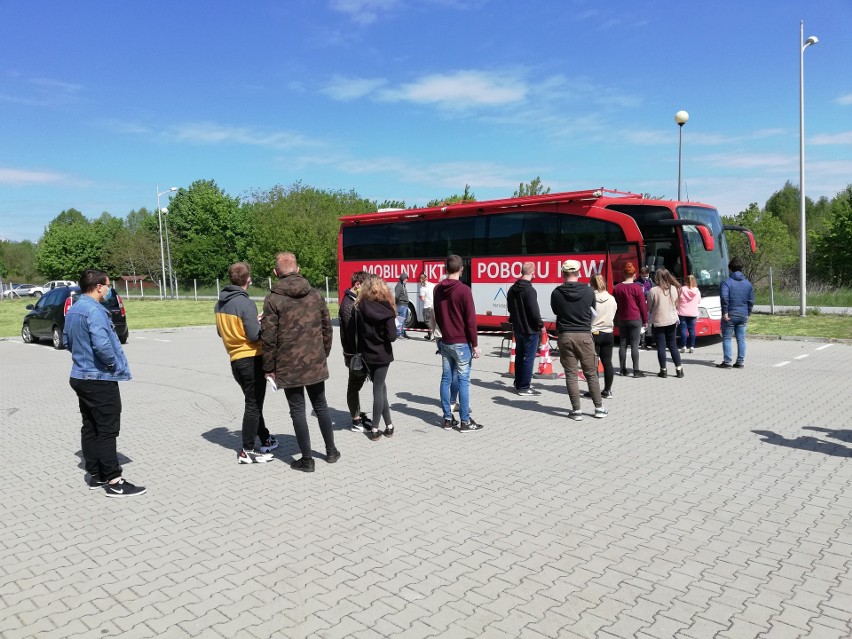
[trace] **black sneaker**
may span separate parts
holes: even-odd
[[[467,422],[462,421],[458,429],[461,433],[473,432],[482,430],[483,425],[476,423],[472,418]]]
[[[125,479],[121,478],[115,483],[107,483],[104,487],[107,497],[119,498],[130,497],[141,495],[146,492],[146,487],[136,486],[128,482]]]
[[[442,423],[442,428],[445,430],[450,430],[454,428],[458,425],[458,421],[454,418],[450,419],[444,419]]]
[[[722,361],[724,362],[722,362],[716,365],[717,368],[727,369],[728,368],[732,368],[732,367],[731,363]]]
[[[603,399],[609,399],[613,398],[613,394],[612,391],[604,390],[601,395]]]
[[[103,488],[104,486],[108,484],[108,481],[98,479],[90,475],[88,481],[87,479],[87,484],[90,490],[95,490],[99,488]]]
[[[677,367],[676,370],[676,374],[677,378],[684,378],[684,372],[682,367]]]
[[[315,472],[315,463],[313,458],[303,457],[298,460],[291,462],[290,466],[292,469],[304,472]]]
[[[366,436],[372,441],[376,441],[382,438],[382,432],[378,430],[368,430],[367,432],[366,430]]]
[[[620,371],[620,375],[624,377],[627,377],[628,375],[628,370],[625,368],[621,368]]]
[[[383,433],[385,437],[389,438],[393,437],[394,433],[395,430],[393,426],[390,426],[385,429]]]
[[[325,461],[328,463],[336,463],[340,459],[341,455],[338,449],[334,449],[326,452],[326,456]]]
[[[643,378],[645,377],[645,373],[643,371],[636,369],[634,369],[633,373],[633,377],[636,378]]]
[[[732,365],[732,368],[744,368],[744,363],[742,362],[737,362]]]
[[[521,390],[516,391],[518,396],[540,396],[541,392],[532,388]]]

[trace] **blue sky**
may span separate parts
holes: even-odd
[[[538,176],[555,191],[604,187],[676,198],[678,133],[674,112],[687,109],[683,159],[684,197],[713,204],[728,215],[765,200],[787,180],[798,183],[799,22],[821,42],[805,52],[807,165],[806,190],[810,197],[832,196],[852,181],[852,3],[848,0],[721,0],[703,3],[626,0],[501,1],[493,0],[370,0],[204,1],[128,3],[98,0],[79,2],[0,0],[0,238],[36,240],[59,211],[74,206],[92,219],[105,211],[120,217],[139,207],[155,208],[157,187],[188,186],[197,179],[213,179],[234,197],[299,180],[317,188],[350,190],[370,199],[402,199],[412,206],[471,187],[479,200],[510,196],[519,183]]]

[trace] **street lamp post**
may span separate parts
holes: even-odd
[[[163,236],[162,212],[160,206],[160,197],[166,193],[177,191],[177,187],[172,187],[160,193],[158,185],[156,189],[157,197],[157,208],[159,227],[159,235],[161,254],[161,272],[162,276],[160,290],[160,297],[162,300],[165,287],[166,278],[165,267],[165,258]]]
[[[170,296],[174,297],[177,286],[176,279],[173,272],[170,248],[168,224],[168,208],[165,207],[160,210],[164,216],[165,241],[166,245],[166,258],[168,266],[169,282],[169,292]]]
[[[806,216],[805,206],[806,202],[805,189],[805,158],[804,115],[804,51],[809,46],[819,42],[817,36],[811,36],[804,41],[804,24],[801,20],[800,25],[800,96],[799,104],[800,120],[800,151],[799,174],[800,180],[799,184],[800,192],[800,316],[806,316]]]
[[[675,120],[679,127],[679,141],[678,164],[678,177],[677,200],[681,202],[681,178],[682,156],[682,134],[684,123],[685,125],[689,118],[688,112],[684,110],[680,110],[675,115]]]

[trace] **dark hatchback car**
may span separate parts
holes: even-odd
[[[81,293],[79,286],[55,288],[44,295],[34,304],[26,307],[29,311],[23,321],[21,335],[24,342],[29,343],[35,343],[42,339],[50,339],[55,349],[63,349],[62,337],[65,321],[65,316],[73,303],[78,299]],[[114,329],[121,344],[126,343],[129,335],[124,305],[119,295],[113,290],[113,296],[102,303],[109,311]]]

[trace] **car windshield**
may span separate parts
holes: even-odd
[[[725,236],[722,230],[719,214],[716,210],[700,207],[678,206],[678,214],[680,218],[694,220],[706,223],[711,229],[715,242],[714,251],[705,251],[699,232],[693,227],[683,227],[683,234],[687,258],[687,272],[695,275],[702,297],[719,295],[721,282],[728,276],[727,263],[727,248]]]

